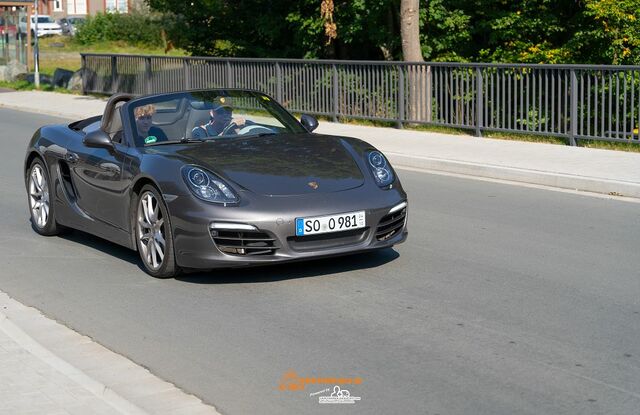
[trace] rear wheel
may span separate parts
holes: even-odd
[[[173,244],[173,237],[170,225],[168,211],[158,190],[150,185],[145,185],[139,193],[136,204],[135,227],[138,251],[147,272],[157,278],[169,278],[174,277],[180,273],[180,268],[176,265]]]
[[[35,231],[41,235],[50,236],[59,234],[62,229],[55,221],[55,214],[53,204],[50,199],[51,192],[49,176],[46,168],[43,162],[39,159],[35,159],[29,168],[27,184],[28,198],[32,226]]]

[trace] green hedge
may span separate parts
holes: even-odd
[[[83,45],[90,45],[102,42],[110,42],[117,41],[132,45],[147,47],[159,47],[164,46],[164,41],[162,35],[163,23],[161,19],[149,14],[144,14],[137,12],[133,12],[128,14],[112,13],[99,13],[94,16],[90,16],[85,23],[80,26],[77,31],[75,37],[76,42]]]

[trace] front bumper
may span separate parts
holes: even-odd
[[[58,35],[62,35],[62,29],[39,29],[37,33],[38,38],[39,37],[48,36]]]
[[[241,267],[337,256],[389,247],[404,242],[407,236],[408,205],[406,205],[406,194],[400,189],[385,191],[382,198],[360,197],[352,191],[313,196],[276,198],[272,197],[262,197],[243,207],[219,207],[196,200],[192,197],[179,197],[167,204],[171,215],[177,264],[184,268],[205,269]],[[366,228],[342,232],[303,237],[295,237],[295,218],[308,217],[348,212],[366,210]],[[272,241],[266,249],[243,249],[231,254],[228,246],[231,242],[238,243],[237,238],[268,239]],[[218,226],[230,223],[256,229],[245,233],[241,230],[228,231]],[[395,231],[391,233],[389,227],[395,227]],[[217,228],[212,230],[213,222]],[[395,206],[395,211],[390,213]]]

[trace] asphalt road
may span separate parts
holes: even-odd
[[[410,197],[410,235],[407,243],[380,253],[267,268],[186,275],[180,280],[156,280],[141,272],[137,254],[80,232],[52,238],[39,237],[30,229],[21,170],[26,143],[34,130],[54,118],[0,109],[0,230],[0,289],[133,360],[229,414],[330,414],[639,414],[640,393],[640,204],[402,170],[398,172]],[[308,394],[324,389],[325,385],[309,385],[304,392],[278,391],[279,378],[290,369],[305,377],[361,377],[363,382],[347,389],[362,400],[353,405],[321,405]]]

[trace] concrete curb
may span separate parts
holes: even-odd
[[[69,328],[46,317],[37,310],[22,304],[0,290],[0,330],[26,352],[47,365],[51,370],[64,376],[119,413],[143,415],[148,414],[201,415],[219,415],[215,408],[205,404],[198,398],[182,391],[172,384],[158,378],[147,370],[126,358],[111,351]]]
[[[616,181],[606,179],[540,171],[510,167],[474,163],[455,160],[412,156],[391,152],[384,152],[394,166],[451,173],[461,175],[494,179],[566,189],[636,198],[640,198],[640,184],[632,182]]]
[[[0,330],[13,340],[25,350],[49,365],[53,369],[61,373],[119,412],[125,414],[143,415],[147,413],[130,402],[123,398],[105,385],[91,378],[81,371],[56,356],[29,336],[15,324],[11,322],[7,316],[0,312]]]

